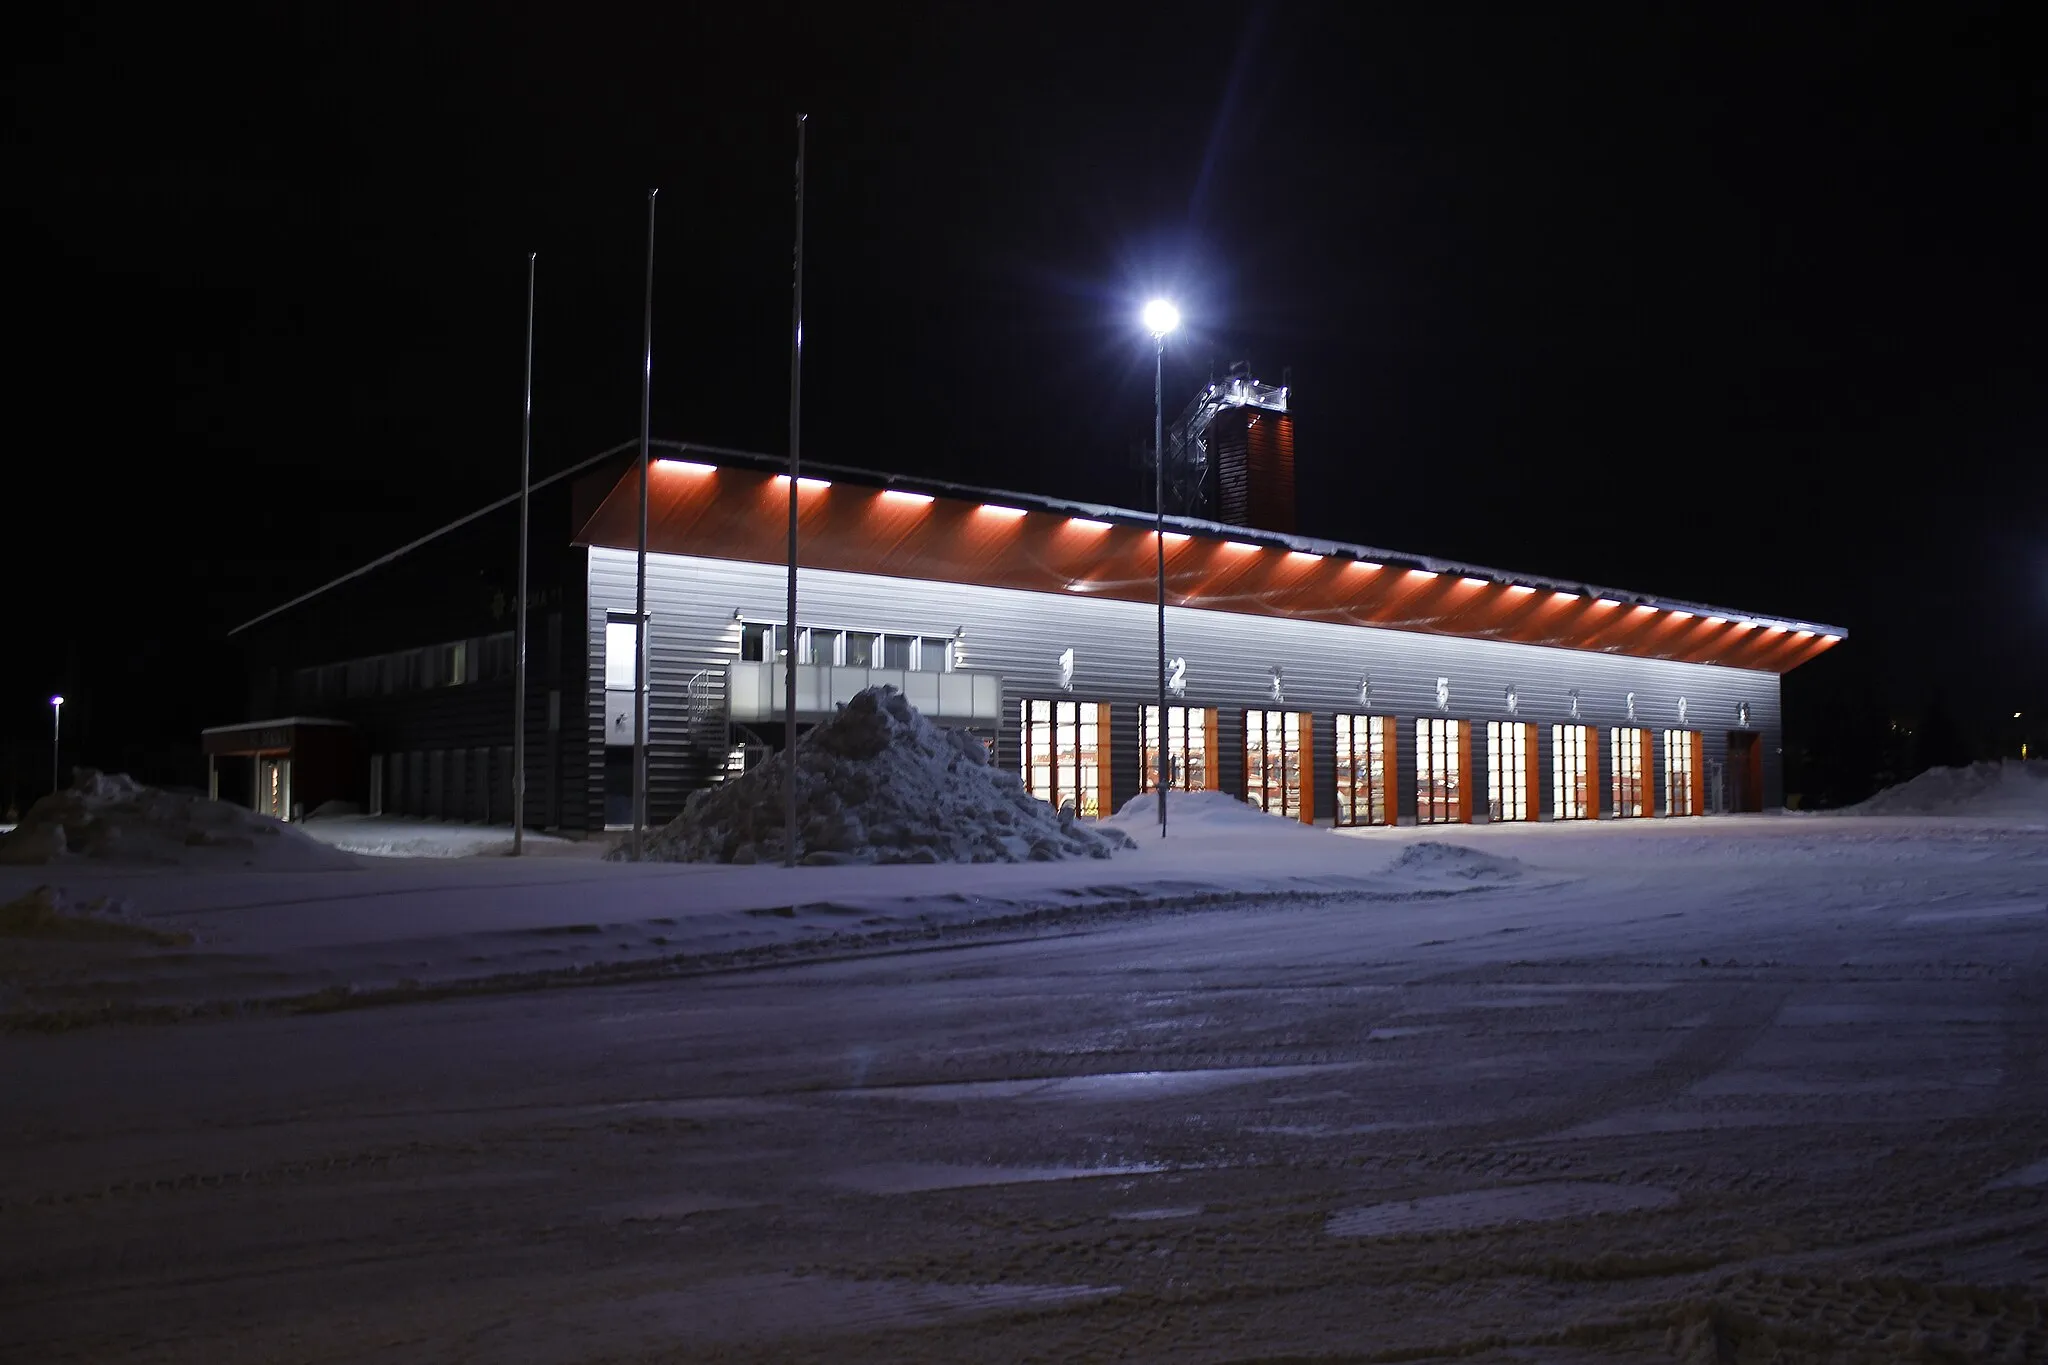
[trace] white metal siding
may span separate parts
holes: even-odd
[[[1315,808],[1319,818],[1333,810],[1334,753],[1327,716],[1343,710],[1401,717],[1397,788],[1402,816],[1414,814],[1413,717],[1429,713],[1475,722],[1512,718],[1543,725],[1571,720],[1571,691],[1579,692],[1581,723],[1601,727],[1688,728],[1703,732],[1703,762],[1719,763],[1743,703],[1762,738],[1765,807],[1783,804],[1779,678],[1773,673],[1494,641],[1168,607],[1168,654],[1187,659],[1187,705],[1219,707],[1219,774],[1226,791],[1242,787],[1242,708],[1275,706],[1316,713]],[[1156,699],[1156,607],[1141,603],[807,569],[799,574],[799,619],[804,624],[950,636],[959,628],[959,668],[1001,674],[1007,685],[998,760],[1014,767],[1018,698],[1059,695],[1060,653],[1074,650],[1073,698],[1115,703],[1111,740],[1118,772],[1136,769],[1136,705]],[[685,751],[685,695],[692,675],[707,670],[719,676],[739,657],[740,615],[757,622],[784,619],[785,569],[778,565],[653,554],[649,556],[650,814],[667,819],[709,772]],[[588,725],[594,735],[603,721],[602,644],[607,610],[632,610],[634,553],[593,547],[590,552]],[[601,805],[602,747],[591,746],[592,809]],[[1474,744],[1468,781],[1485,790],[1485,745]],[[1283,701],[1272,700],[1273,667],[1282,669]],[[1439,677],[1449,679],[1449,707],[1436,705]],[[1548,746],[1540,756],[1542,790],[1548,791]],[[1664,808],[1661,750],[1657,751],[1659,809]],[[1518,711],[1506,710],[1508,686],[1517,688]],[[1370,677],[1370,702],[1361,703],[1361,682]]]

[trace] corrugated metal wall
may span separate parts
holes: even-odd
[[[349,800],[368,800],[371,759],[383,758],[382,806],[388,813],[454,820],[510,823],[514,683],[505,679],[363,697],[307,700],[286,694],[276,700],[290,711],[347,721],[358,729],[358,762],[347,786]],[[595,732],[582,723],[586,643],[580,634],[586,586],[580,577],[564,590],[564,610],[534,613],[528,644],[526,726],[526,820],[529,828],[589,828],[590,768]]]
[[[1744,705],[1763,745],[1764,806],[1783,804],[1779,680],[1775,673],[1170,607],[1167,652],[1187,660],[1187,704],[1219,708],[1219,782],[1225,791],[1243,791],[1243,708],[1268,706],[1315,713],[1315,812],[1325,820],[1334,808],[1334,732],[1327,717],[1342,710],[1399,716],[1399,812],[1411,820],[1415,810],[1414,716],[1445,715],[1474,723],[1471,782],[1476,810],[1485,810],[1485,720],[1508,718],[1507,689],[1517,690],[1517,719],[1542,725],[1571,721],[1574,689],[1585,725],[1698,729],[1709,765],[1720,763]],[[1155,697],[1155,607],[1133,603],[805,569],[800,577],[800,621],[809,625],[949,635],[960,628],[959,667],[1003,673],[1007,691],[998,761],[1014,767],[1019,699],[1058,696],[1059,656],[1074,650],[1073,698],[1116,703],[1111,735],[1117,800],[1136,790],[1137,706]],[[709,774],[707,757],[690,753],[686,699],[692,675],[719,673],[738,656],[741,629],[734,612],[759,622],[783,619],[785,572],[779,565],[650,555],[650,819],[667,819]],[[596,547],[589,556],[587,735],[602,727],[604,625],[608,611],[632,612],[634,555]],[[587,765],[589,822],[602,826],[603,746],[592,744]],[[1548,728],[1538,746],[1547,816],[1550,775]],[[1658,808],[1664,809],[1662,742],[1654,751]],[[1603,792],[1611,775],[1611,747],[1602,737]],[[1448,707],[1438,708],[1438,679],[1447,679]],[[1274,667],[1281,669],[1281,700],[1273,700]]]

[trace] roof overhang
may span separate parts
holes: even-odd
[[[307,732],[314,731],[329,735],[353,728],[349,722],[332,719],[307,717],[286,717],[207,728],[201,731],[202,748],[205,753],[217,756],[229,756],[290,751],[298,747]]]
[[[1168,603],[1176,606],[1637,656],[1784,673],[1846,638],[1839,628],[1507,574],[1479,567],[1169,516],[1164,545]],[[1154,517],[1145,513],[806,465],[817,474],[799,486],[800,561],[804,567],[1138,602],[1157,600]],[[649,473],[648,547],[659,553],[778,564],[786,558],[787,482],[737,453],[667,445],[673,456],[652,460]],[[629,469],[579,531],[578,544],[633,550],[638,534],[638,471]]]

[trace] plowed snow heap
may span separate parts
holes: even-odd
[[[0,837],[0,864],[33,865],[74,862],[134,865],[282,869],[326,869],[358,866],[356,859],[315,840],[298,829],[230,803],[148,787],[127,776],[77,768],[71,788],[42,798],[26,813],[16,829]]]
[[[799,859],[808,864],[1045,861],[1079,857],[1105,858],[1134,844],[1123,832],[1082,823],[1027,794],[1017,776],[991,766],[981,740],[966,732],[937,726],[918,713],[896,688],[886,686],[866,689],[799,739],[795,753]],[[743,863],[778,861],[783,855],[788,754],[778,754],[736,779],[692,795],[682,815],[650,837],[647,857],[661,861]]]
[[[1860,804],[1844,808],[1842,815],[1926,815],[2023,817],[2048,818],[2048,763],[2035,760],[2001,760],[1960,767],[1932,767],[1910,779],[1882,790]]]

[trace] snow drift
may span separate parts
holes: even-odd
[[[1183,832],[1195,836],[1212,833],[1241,832],[1279,836],[1316,833],[1316,829],[1293,819],[1271,815],[1225,793],[1208,790],[1172,790],[1167,798],[1168,833]],[[1157,832],[1158,812],[1155,793],[1146,792],[1132,798],[1104,824],[1130,832]]]
[[[1885,789],[1860,804],[1843,809],[1845,815],[1974,815],[2029,816],[2048,819],[2048,761],[2001,760],[1960,767],[1934,767],[1907,781]]]
[[[1388,868],[1389,872],[1420,880],[1458,882],[1503,882],[1520,878],[1526,869],[1519,860],[1476,850],[1465,846],[1424,839],[1407,846]]]
[[[26,812],[16,829],[0,838],[0,864],[31,865],[62,863],[311,870],[356,867],[356,859],[318,842],[290,826],[230,803],[148,787],[129,777],[78,768],[71,788],[44,797]]]
[[[345,813],[322,815],[317,812],[298,827],[309,836],[326,845],[350,853],[379,858],[460,858],[509,855],[513,844],[510,825],[473,825],[394,816]],[[576,842],[529,829],[524,834],[526,850],[533,853],[574,849]]]
[[[0,938],[139,942],[163,946],[190,944],[190,933],[155,929],[127,917],[125,904],[107,897],[76,900],[58,888],[44,885],[0,906]]]
[[[1121,830],[1088,826],[1027,794],[1018,776],[992,767],[982,742],[969,733],[937,726],[917,712],[895,687],[862,690],[837,713],[800,738],[795,753],[799,860],[808,863],[1022,862],[1108,856],[1133,844]],[[742,863],[775,861],[783,855],[789,754],[778,754],[736,779],[692,795],[682,815],[650,837],[646,856],[660,861]]]

